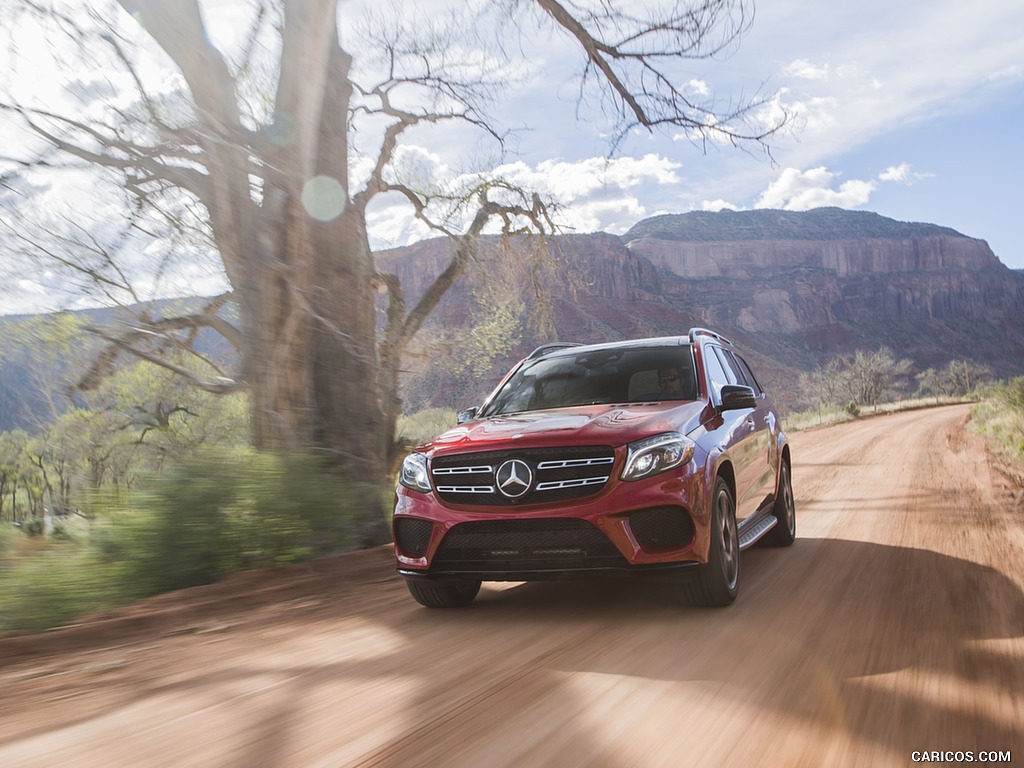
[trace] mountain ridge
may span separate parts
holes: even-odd
[[[775,390],[790,390],[797,376],[837,356],[888,345],[897,356],[910,359],[916,371],[942,367],[952,360],[968,360],[990,367],[1000,376],[1024,375],[1024,275],[1001,264],[986,242],[938,225],[899,222],[863,212],[826,209],[807,212],[731,212],[670,214],[641,221],[622,237],[599,233],[556,236],[548,241],[551,262],[566,265],[561,276],[548,276],[558,339],[586,343],[634,337],[684,334],[693,325],[711,327],[742,344]],[[406,402],[412,410],[433,405],[466,405],[486,395],[485,388],[452,373],[450,357],[436,364],[424,363],[407,377]],[[445,338],[455,346],[473,339],[473,323],[488,312],[472,283],[480,278],[466,277],[450,290],[422,338]],[[380,254],[380,269],[395,272],[408,288],[410,302],[447,261],[450,252],[442,239]],[[494,363],[485,379],[490,385],[516,357],[553,338],[523,324],[513,349]],[[703,240],[671,240],[694,222],[705,229]],[[788,234],[803,221],[810,222],[800,238],[756,240],[767,233]],[[770,231],[761,226],[768,219],[786,225]]]
[[[823,207],[800,212],[774,209],[703,211],[693,211],[680,214],[662,214],[640,220],[621,237],[627,243],[644,238],[689,242],[735,242],[765,240],[816,240],[829,241],[851,239],[905,239],[940,235],[968,238],[952,228],[930,223],[898,221],[873,212],[848,210],[835,207]]]
[[[801,213],[770,211],[667,214],[640,221],[622,237],[603,232],[552,236],[541,246],[547,254],[537,259],[538,238],[519,238],[512,246],[528,265],[511,274],[496,248],[497,238],[483,238],[474,269],[453,286],[421,331],[408,355],[402,395],[409,411],[431,406],[457,407],[478,402],[510,364],[539,344],[557,339],[584,342],[683,334],[692,326],[710,327],[739,342],[784,403],[796,377],[835,356],[888,345],[898,357],[910,359],[918,371],[961,359],[989,366],[1000,376],[1024,375],[1024,271],[1011,270],[999,261],[986,242],[938,225],[900,222],[864,212],[820,209]],[[438,237],[377,254],[378,270],[398,274],[410,306],[452,259],[451,241]],[[494,287],[521,294],[520,314],[505,331],[500,349],[469,374],[458,358],[473,343],[484,349],[495,340],[482,338],[497,295]],[[26,421],[34,410],[30,383],[8,357],[0,360],[0,430]],[[548,289],[553,326],[542,331],[528,320],[537,307],[526,286],[534,281]],[[803,225],[803,237],[754,240],[752,234],[786,234]],[[672,240],[688,227],[702,228],[705,240]],[[90,310],[92,322],[104,322],[103,311]],[[0,317],[0,331],[16,318]],[[828,222],[834,234],[822,233]]]

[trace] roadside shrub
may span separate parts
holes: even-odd
[[[110,608],[166,591],[212,582],[229,571],[286,564],[351,549],[368,510],[379,510],[380,489],[368,484],[343,483],[316,459],[305,455],[260,454],[247,449],[220,449],[189,458],[143,484],[143,490],[95,492],[86,502],[91,524],[73,540],[6,535],[8,545],[0,558],[0,631],[36,632],[64,624],[80,615]]]
[[[971,428],[977,432],[995,437],[1008,451],[1019,458],[1024,460],[1024,376],[986,387],[982,393],[982,401],[972,408]]]
[[[209,452],[187,459],[148,483],[145,491],[131,493],[117,503],[96,536],[96,548],[106,560],[116,564],[123,578],[142,593],[138,596],[209,583],[230,571],[282,565],[342,551],[352,545],[352,531],[365,491],[360,485],[345,485],[312,456],[264,454],[246,450],[227,452]]]
[[[25,558],[11,559],[0,573],[0,632],[38,632],[68,623],[78,616],[113,607],[122,599],[118,583],[113,572],[100,561],[84,546],[62,544]]]

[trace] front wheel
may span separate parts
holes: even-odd
[[[423,581],[407,579],[406,585],[413,598],[423,606],[431,608],[454,608],[469,605],[475,598],[481,588],[481,581],[477,580],[443,581]]]
[[[712,499],[711,522],[711,539],[708,563],[697,573],[684,580],[679,586],[679,597],[682,602],[689,605],[712,607],[721,607],[731,604],[738,594],[740,563],[739,543],[735,515],[735,505],[729,487],[722,478],[716,478]]]

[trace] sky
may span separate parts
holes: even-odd
[[[780,102],[796,114],[795,130],[772,139],[773,162],[725,147],[703,154],[686,142],[635,131],[606,171],[607,185],[577,203],[578,225],[620,233],[639,217],[698,209],[807,208],[828,205],[871,211],[900,220],[936,223],[987,241],[1004,265],[1024,269],[1024,247],[1017,223],[1024,159],[1024,4],[1015,0],[983,0],[970,4],[952,0],[859,1],[841,5],[810,0],[759,2],[753,26],[734,54],[722,61],[696,63],[692,76],[716,93],[732,94],[757,88],[780,93]],[[602,156],[600,144],[578,124],[573,130],[546,132],[520,160],[565,188],[588,186],[571,175],[586,176]]]
[[[756,92],[774,96],[769,104],[788,109],[796,118],[788,129],[771,139],[771,160],[758,151],[713,145],[704,152],[677,135],[634,130],[610,155],[608,128],[577,108],[575,79],[580,60],[563,36],[551,35],[518,41],[526,54],[516,80],[493,109],[500,121],[516,130],[504,156],[488,158],[506,177],[540,190],[560,202],[562,221],[569,231],[623,233],[646,216],[695,210],[774,208],[802,210],[825,205],[876,212],[899,220],[936,223],[987,241],[998,258],[1010,268],[1024,269],[1024,245],[1018,235],[1021,180],[1024,169],[1024,3],[1019,0],[862,0],[842,5],[811,0],[761,0],[751,29],[728,55],[709,61],[689,61],[677,74],[694,89],[723,99]],[[466,136],[452,131],[421,135],[401,153],[403,166],[453,179],[466,168]],[[395,201],[384,198],[370,209],[368,224],[376,248],[408,244],[428,234]],[[0,298],[0,314],[56,308],[59,276],[45,271],[19,277]],[[60,88],[47,82],[47,64],[24,30],[13,72],[30,72],[34,99],[59,98]],[[83,227],[110,214],[92,211],[90,180],[81,178],[43,186],[41,194],[60,195],[83,215]],[[214,293],[223,277],[208,268],[182,262],[176,280],[164,275],[157,292],[188,288]],[[211,0],[205,5],[215,43],[229,44],[235,34],[240,0]],[[0,158],[15,155],[19,139],[0,112],[0,135],[6,147]],[[0,246],[0,267],[11,267],[16,253]],[[0,195],[0,215],[13,224],[17,216]]]

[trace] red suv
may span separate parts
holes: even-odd
[[[692,605],[724,606],[739,594],[740,551],[760,540],[779,547],[793,544],[796,529],[789,444],[774,406],[730,341],[709,330],[694,328],[687,337],[656,338],[595,345],[554,344],[540,347],[514,367],[481,406],[459,413],[459,425],[417,448],[402,464],[393,522],[398,570],[416,601],[434,608],[465,606],[475,598],[482,581],[530,581],[607,571],[650,573],[671,570],[680,600]]]

